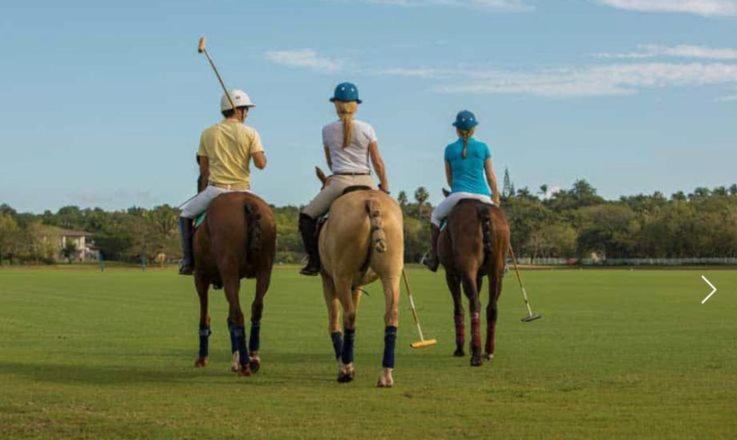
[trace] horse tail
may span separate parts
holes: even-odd
[[[262,233],[261,224],[261,215],[256,205],[252,203],[246,203],[244,207],[247,224],[247,236],[248,250],[254,252],[260,251],[261,246],[261,237]]]
[[[386,252],[388,248],[387,246],[386,235],[383,226],[381,214],[378,201],[373,198],[369,198],[364,205],[369,217],[371,232],[371,248],[377,252],[382,253]]]
[[[485,253],[489,253],[493,251],[493,246],[491,232],[491,216],[490,211],[488,205],[482,204],[477,207],[477,214],[481,225],[483,240],[483,246]]]

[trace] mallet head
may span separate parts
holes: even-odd
[[[540,314],[536,313],[532,313],[526,316],[521,319],[522,322],[530,322],[541,318],[542,317]]]
[[[204,36],[199,39],[198,49],[198,53],[203,53],[205,50],[206,39]]]
[[[418,349],[427,347],[432,346],[437,344],[437,341],[434,339],[427,339],[429,340],[424,340],[412,343],[410,346],[414,349]]]

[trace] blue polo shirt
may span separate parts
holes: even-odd
[[[463,140],[459,138],[456,142],[448,145],[445,150],[445,161],[449,163],[452,171],[452,184],[451,193],[464,192],[491,196],[491,192],[486,179],[485,170],[485,161],[491,157],[489,148],[486,144],[472,137],[468,139],[468,149],[466,158],[462,158]]]

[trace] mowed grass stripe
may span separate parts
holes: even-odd
[[[720,290],[704,306],[699,303],[710,290],[700,279],[700,271],[614,270],[526,271],[522,274],[536,310],[544,319],[526,325],[518,321],[524,314],[519,289],[510,272],[501,300],[495,363],[471,370],[468,358],[453,358],[454,340],[451,302],[442,274],[431,274],[416,268],[408,271],[426,335],[438,339],[438,346],[418,351],[408,348],[417,337],[403,295],[394,390],[373,389],[379,371],[383,339],[383,296],[378,285],[370,286],[359,311],[356,356],[358,375],[355,384],[337,385],[319,279],[299,277],[294,267],[277,267],[266,303],[262,332],[263,370],[248,380],[228,374],[229,342],[225,323],[227,308],[222,291],[212,291],[211,304],[213,324],[210,365],[199,371],[192,367],[196,352],[198,306],[191,279],[177,276],[173,270],[111,268],[104,272],[72,266],[66,269],[0,269],[0,431],[12,438],[47,438],[51,436],[78,438],[239,438],[438,437],[585,438],[620,437],[693,438],[737,436],[737,271],[703,271]],[[254,282],[244,282],[241,295],[244,310],[249,310]],[[485,285],[482,296],[484,307],[489,296]]]

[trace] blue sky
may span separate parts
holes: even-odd
[[[193,193],[196,174],[194,159],[200,131],[218,120],[220,89],[206,61],[196,53],[197,38],[206,34],[209,48],[229,86],[246,89],[258,105],[247,121],[261,132],[270,162],[266,171],[253,173],[254,189],[275,205],[306,203],[319,187],[312,174],[313,165],[324,165],[320,136],[321,126],[335,118],[328,99],[335,84],[348,79],[358,84],[364,101],[359,117],[375,125],[394,193],[426,185],[437,202],[443,182],[442,148],[455,137],[450,123],[458,109],[471,108],[481,122],[477,136],[490,144],[498,175],[508,166],[515,185],[567,187],[577,178],[586,178],[606,197],[657,191],[666,192],[737,183],[737,0],[289,0],[200,2],[151,0],[144,2],[26,2],[4,7],[0,22],[0,126],[0,200],[21,210],[40,211],[72,204],[110,209],[180,203]]]

